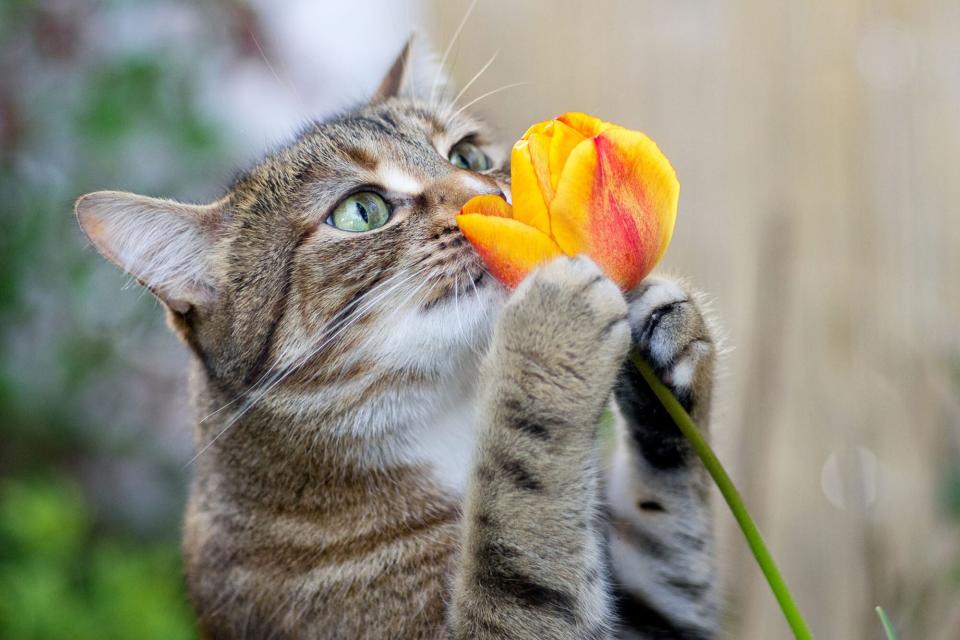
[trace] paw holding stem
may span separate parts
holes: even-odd
[[[721,463],[687,412],[676,398],[657,376],[653,369],[636,350],[631,350],[629,357],[678,427],[687,439],[718,487],[742,531],[750,548],[770,586],[796,638],[807,640],[813,637],[792,596],[755,523],[749,513],[738,491]]]

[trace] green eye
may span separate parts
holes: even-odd
[[[450,162],[454,165],[460,168],[478,172],[487,171],[490,167],[490,159],[474,144],[467,141],[461,141],[451,149],[448,157]]]
[[[369,231],[381,227],[389,220],[390,208],[381,196],[373,192],[359,192],[348,197],[338,204],[327,221],[332,226],[346,231],[357,232]]]

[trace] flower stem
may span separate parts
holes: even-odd
[[[690,416],[671,392],[660,380],[652,368],[636,350],[632,350],[629,357],[691,445],[718,487],[743,532],[749,547],[769,584],[795,637],[802,640],[811,640],[813,637],[759,532],[740,495],[726,471]]]
[[[892,623],[885,611],[880,605],[874,608],[880,619],[888,640],[897,640],[897,636]]]

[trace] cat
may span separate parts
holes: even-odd
[[[408,46],[390,69],[369,103],[305,128],[295,139],[240,176],[221,199],[207,205],[191,205],[119,192],[93,192],[76,201],[78,223],[96,249],[151,291],[165,306],[169,324],[192,354],[191,388],[198,419],[183,543],[187,587],[202,638],[421,638],[494,639],[714,638],[718,628],[718,593],[709,491],[704,469],[625,356],[631,344],[639,348],[702,427],[708,425],[716,348],[695,291],[670,278],[650,277],[625,296],[587,257],[558,258],[535,270],[512,293],[492,279],[455,224],[454,215],[471,196],[510,193],[508,157],[484,124],[451,104],[422,101],[402,90],[410,59]],[[606,409],[613,413],[613,434],[602,447],[597,428]]]

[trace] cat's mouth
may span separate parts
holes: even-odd
[[[475,299],[479,299],[480,291],[493,280],[486,270],[481,267],[464,268],[452,275],[445,277],[443,281],[435,286],[432,294],[421,307],[423,311],[428,311],[445,303],[453,303],[459,305],[467,304]]]

